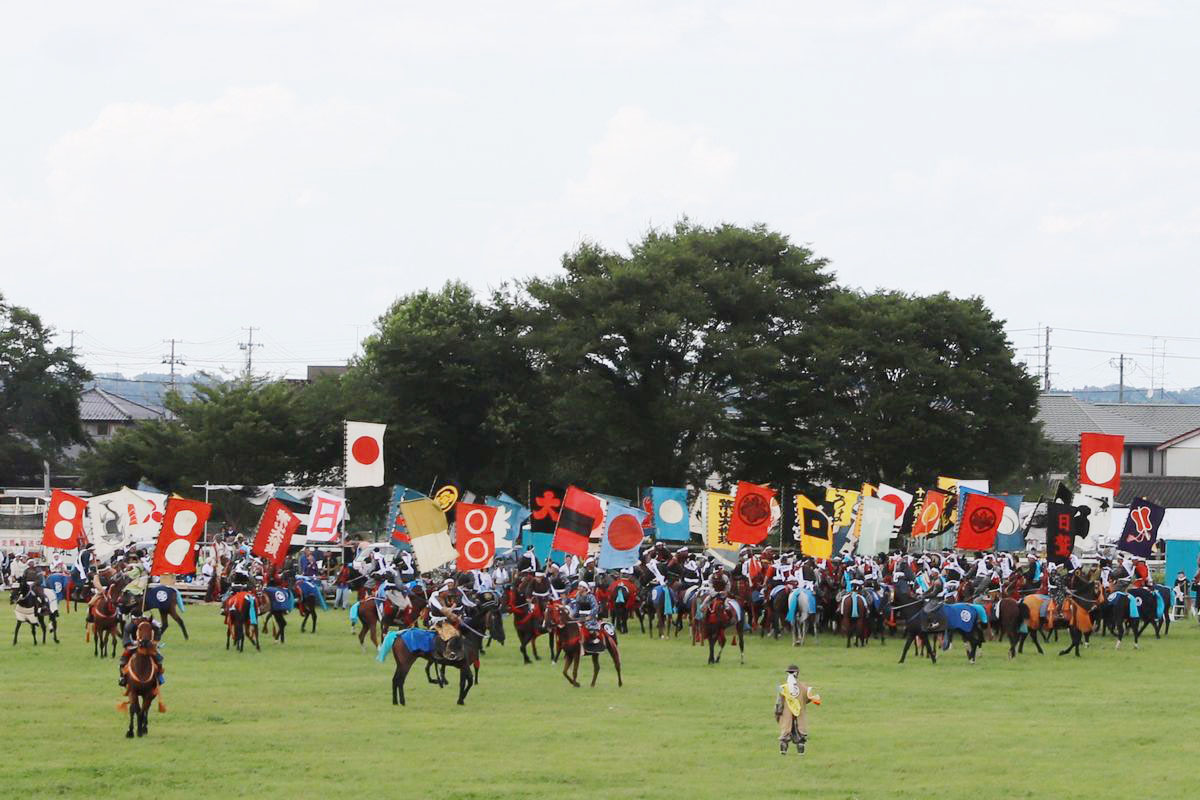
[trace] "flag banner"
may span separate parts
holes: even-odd
[[[972,550],[989,550],[994,546],[997,533],[1004,516],[1006,504],[998,498],[981,492],[971,492],[965,496],[960,517],[960,523],[955,547],[959,549]]]
[[[499,507],[459,502],[455,507],[457,536],[456,541],[457,555],[456,568],[460,571],[465,571],[490,568],[495,555],[496,542],[493,526]]]
[[[738,550],[739,546],[729,538],[729,530],[732,520],[734,499],[731,495],[709,491],[704,493],[705,497],[704,515],[706,546],[711,550]]]
[[[384,482],[383,440],[386,424],[344,421],[344,452],[345,486],[354,487],[382,486]]]
[[[564,495],[551,549],[585,558],[588,554],[589,543],[593,532],[602,526],[604,521],[604,503],[599,497],[570,485]]]
[[[653,511],[653,524],[656,538],[660,540],[673,541],[688,541],[690,537],[689,523],[687,511],[687,489],[674,488],[650,487],[650,498]]]
[[[405,519],[415,557],[421,572],[430,572],[456,559],[457,552],[449,536],[447,519],[445,514],[434,500],[426,497],[413,500],[400,502],[400,510]]]
[[[897,533],[902,525],[906,514],[913,500],[913,494],[891,486],[881,483],[876,496],[892,504],[895,510],[895,516],[893,530]]]
[[[997,496],[1005,505],[1003,518],[997,530],[995,545],[996,551],[1014,552],[1024,549],[1025,545],[1024,532],[1020,517],[1021,505],[1024,499],[1022,495],[999,495]]]
[[[768,487],[739,480],[735,491],[733,513],[728,532],[728,537],[731,542],[754,545],[761,543],[767,536],[773,521],[772,502],[775,498],[775,491]]]
[[[841,552],[854,529],[854,524],[839,527],[834,530],[833,538],[832,553],[836,554]]]
[[[651,494],[648,492],[641,497],[639,504],[640,509],[644,512],[642,525],[644,536],[654,536],[656,532],[654,506]],[[691,520],[685,518],[684,524],[690,528]]]
[[[195,568],[194,545],[201,537],[213,507],[208,503],[171,496],[167,501],[160,533],[158,539],[151,569],[151,575],[173,574],[178,575],[192,573]]]
[[[1069,563],[1074,543],[1073,529],[1074,507],[1060,502],[1052,502],[1047,504],[1046,525],[1046,540],[1047,558],[1052,562],[1058,564]]]
[[[645,515],[642,511],[626,506],[610,503],[606,511],[606,523],[599,553],[598,568],[603,569],[625,569],[631,567],[638,562],[639,548],[643,540],[643,530],[642,523]]]
[[[1114,495],[1119,491],[1122,459],[1124,452],[1124,436],[1085,432],[1081,434],[1079,483],[1109,489]]]
[[[1129,514],[1118,544],[1118,549],[1143,558],[1150,558],[1164,518],[1166,509],[1144,499],[1136,499],[1130,505]]]
[[[736,568],[738,564],[738,555],[736,550],[716,549],[706,549],[706,554],[711,555],[728,570],[732,570]]]
[[[944,491],[932,489],[925,492],[920,509],[917,513],[913,523],[912,534],[916,537],[921,537],[939,533],[941,529],[941,520],[945,513],[949,495]]]
[[[157,536],[161,514],[158,521],[154,520],[155,508],[152,502],[133,490],[125,487],[119,490],[90,498],[87,503],[91,529],[88,538],[93,545],[96,557],[105,562],[115,550],[125,547],[136,541],[151,541]]]
[[[839,528],[849,527],[854,524],[856,508],[860,492],[854,490],[829,488],[826,491],[826,502],[832,504],[831,519],[834,527]]]
[[[301,524],[300,518],[288,509],[282,501],[273,498],[266,505],[258,526],[254,543],[251,552],[270,561],[277,567],[282,565],[287,555],[289,545],[293,536]]]
[[[451,514],[455,505],[459,502],[467,499],[464,495],[463,489],[456,481],[448,481],[435,488],[431,497],[440,510],[447,515]]]
[[[1064,484],[1060,482],[1057,487],[1055,498],[1057,503],[1074,507],[1074,493]]]
[[[57,489],[52,492],[49,504],[45,514],[42,542],[43,546],[59,549],[74,549],[80,544],[80,537],[84,535],[83,524],[87,501],[70,493]]]
[[[689,530],[692,535],[699,536],[702,541],[707,541],[707,493],[708,492],[702,490],[697,492],[696,498],[693,502],[689,516]]]
[[[1084,552],[1092,552],[1107,543],[1111,526],[1111,517],[1114,500],[1113,490],[1103,487],[1084,484],[1074,496],[1076,511],[1075,526],[1074,530],[1076,537],[1084,540],[1078,543]]]
[[[796,539],[800,542],[802,556],[823,559],[832,558],[833,546],[833,533],[831,521],[821,506],[814,502],[806,494],[800,493],[795,496],[797,531]]]
[[[863,555],[876,555],[888,551],[894,522],[894,505],[877,497],[863,496],[860,500],[860,509],[858,521],[859,535],[856,547],[857,552]]]
[[[425,496],[416,490],[400,485],[393,485],[387,513],[388,531],[392,542],[398,549],[410,550],[410,540],[403,516],[400,512],[400,503],[406,500],[413,500]]]
[[[334,541],[338,535],[338,527],[345,515],[345,499],[319,490],[315,490],[311,497],[311,506],[308,522],[307,538],[309,542],[324,543]]]
[[[535,556],[539,565],[543,565],[550,559],[552,550],[553,534],[551,533],[530,532],[531,542]]]
[[[497,549],[504,550],[514,547],[519,533],[530,516],[530,511],[519,502],[506,493],[502,492],[498,497],[486,497],[486,504],[497,507],[497,513],[494,519],[492,529],[495,536],[495,542]]]
[[[543,484],[539,485],[534,484],[531,491],[530,512],[530,527],[532,531],[540,533],[554,533],[561,512],[565,491],[562,487]]]

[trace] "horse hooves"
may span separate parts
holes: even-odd
[[[132,730],[126,732],[126,738],[130,739],[134,738],[134,734]]]

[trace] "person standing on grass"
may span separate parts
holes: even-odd
[[[805,707],[808,703],[821,704],[820,696],[808,685],[799,681],[798,675],[799,667],[793,664],[788,667],[785,682],[779,686],[775,707],[775,718],[779,726],[779,746],[781,755],[787,755],[789,742],[795,742],[797,754],[804,754],[807,737],[807,729]]]

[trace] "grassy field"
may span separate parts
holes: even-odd
[[[26,631],[18,647],[0,647],[1,783],[5,796],[154,797],[322,796],[687,798],[772,797],[1054,798],[1132,794],[1154,798],[1195,797],[1200,633],[1194,621],[1177,625],[1169,638],[1114,652],[1111,640],[1097,640],[1082,658],[1026,655],[1011,663],[996,642],[985,645],[978,665],[969,666],[959,644],[935,667],[917,659],[898,666],[899,643],[850,650],[830,636],[797,650],[787,644],[751,639],[744,667],[728,649],[725,663],[710,668],[698,646],[631,635],[622,638],[626,686],[617,688],[610,664],[603,666],[597,688],[572,688],[547,661],[524,667],[513,644],[492,649],[465,707],[456,707],[454,692],[410,679],[407,708],[390,705],[391,667],[360,651],[342,612],[323,615],[318,635],[300,635],[294,623],[286,646],[264,643],[262,652],[226,652],[216,607],[192,605],[184,614],[193,638],[185,643],[174,628],[167,633],[167,714],[152,714],[149,738],[126,741],[114,661],[99,663],[83,640],[81,614],[65,618],[59,646],[31,648]],[[772,714],[774,688],[791,660],[822,694],[825,705],[811,710],[809,754],[778,756]]]

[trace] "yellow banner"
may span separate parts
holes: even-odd
[[[826,493],[826,501],[833,504],[833,513],[832,522],[834,526],[839,528],[852,525],[854,521],[855,506],[860,494],[857,490],[827,488]]]
[[[706,540],[708,548],[720,550],[738,550],[740,545],[729,540],[728,535],[734,504],[734,499],[731,495],[709,491],[706,495],[706,507],[705,511],[706,525]]]
[[[832,555],[833,532],[831,521],[822,508],[816,504],[803,494],[796,494],[795,501],[797,525],[800,531],[801,552],[804,556],[828,560]]]
[[[944,491],[948,491],[955,490],[959,483],[960,479],[951,477],[939,476],[937,479],[937,489]]]

